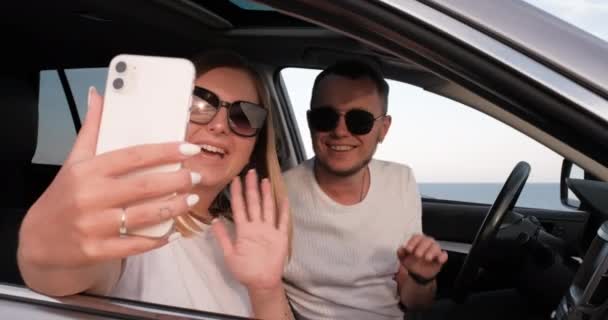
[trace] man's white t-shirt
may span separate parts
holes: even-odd
[[[415,233],[422,233],[421,212],[421,200],[412,170],[405,165],[373,159],[369,164],[370,187],[364,200],[357,204],[347,206],[337,203],[324,193],[316,181],[313,171],[314,157],[284,174],[289,196],[294,227],[293,242],[293,253],[284,275],[287,293],[296,314],[303,319],[403,319],[404,315],[399,306],[400,297],[394,277],[399,267],[396,250]]]
[[[110,296],[179,307],[240,316],[252,316],[250,301],[246,288],[237,281],[232,275],[225,264],[222,250],[208,225],[202,225],[204,229],[203,233],[190,238],[180,238],[158,249],[127,258],[124,270],[118,282],[111,292]],[[234,224],[224,219],[225,224],[230,233],[234,234]]]

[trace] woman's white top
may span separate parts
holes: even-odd
[[[222,250],[214,236],[209,225],[203,225],[204,232],[189,238],[179,238],[160,248],[138,255],[127,258],[125,264],[123,272],[118,282],[112,290],[110,296],[193,309],[248,317],[252,316],[250,301],[246,288],[235,279],[225,265]],[[224,218],[223,220],[230,234],[234,236],[234,225]]]

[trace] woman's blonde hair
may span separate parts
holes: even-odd
[[[254,81],[261,104],[269,111],[265,125],[256,138],[256,142],[249,163],[242,171],[241,176],[249,169],[255,168],[260,178],[268,178],[271,184],[277,216],[283,203],[287,196],[285,187],[282,177],[282,173],[278,159],[275,141],[275,134],[273,122],[273,105],[269,90],[256,70],[241,56],[231,51],[217,50],[199,55],[192,60],[196,68],[197,78],[213,69],[225,67],[246,71]],[[215,217],[222,215],[231,218],[231,209],[227,189],[217,195],[208,211]],[[194,234],[190,229],[201,230],[188,214],[176,219],[176,229],[185,236]],[[289,230],[289,237],[291,242],[292,227],[290,223]]]

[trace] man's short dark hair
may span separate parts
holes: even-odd
[[[335,63],[323,70],[315,79],[312,91],[311,104],[315,100],[318,93],[320,82],[329,75],[335,75],[352,79],[354,80],[364,78],[370,79],[374,84],[383,104],[382,107],[383,113],[386,114],[388,107],[388,99],[389,87],[381,72],[370,64],[360,60],[343,60]]]

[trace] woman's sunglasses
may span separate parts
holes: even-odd
[[[260,105],[244,101],[237,101],[232,103],[221,101],[216,94],[202,87],[195,86],[193,91],[192,104],[190,110],[190,121],[198,124],[205,125],[211,122],[222,106],[228,109],[228,124],[230,128],[235,134],[245,137],[252,137],[258,134],[265,124],[268,111]]]
[[[307,113],[308,122],[311,129],[320,132],[326,132],[334,130],[337,126],[341,114],[332,107],[326,106],[312,108]],[[354,135],[364,135],[369,133],[372,129],[376,120],[385,116],[384,114],[376,117],[370,112],[360,109],[352,109],[344,114],[346,126],[349,132]]]

